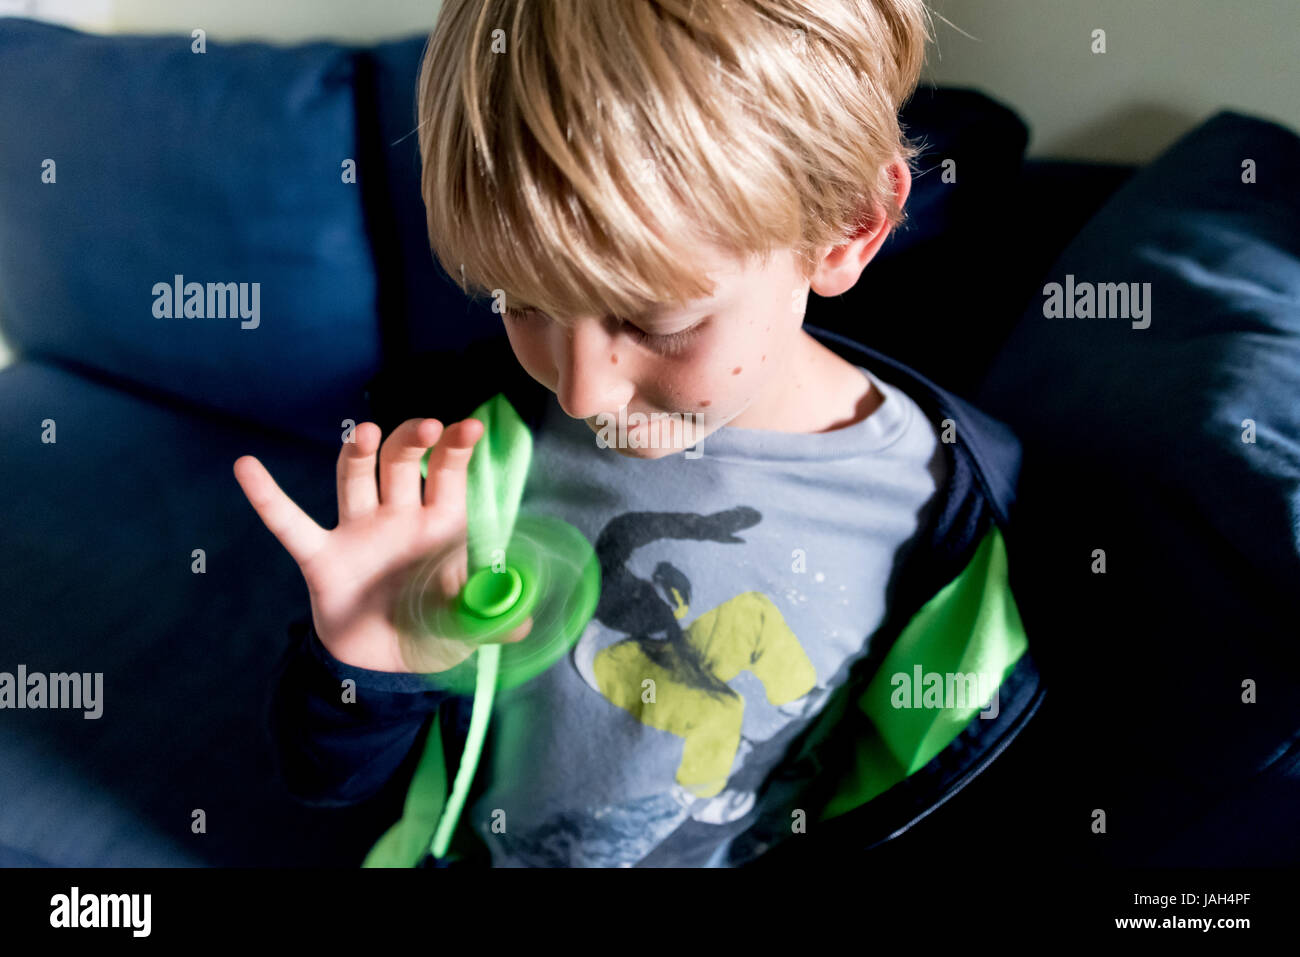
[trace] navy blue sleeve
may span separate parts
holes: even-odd
[[[370,671],[339,662],[323,647],[308,617],[291,623],[289,644],[273,675],[268,713],[268,725],[278,770],[290,794],[305,805],[329,807],[355,804],[376,794],[408,756],[424,724],[445,700],[454,703],[457,696],[431,688],[423,675]],[[355,701],[344,701],[344,679],[355,680]]]

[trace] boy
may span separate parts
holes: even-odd
[[[940,442],[940,422],[902,386],[918,381],[904,368],[886,376],[844,356],[802,328],[808,292],[834,297],[849,290],[903,215],[914,151],[902,138],[896,112],[916,84],[928,33],[922,0],[867,0],[581,3],[558,0],[446,0],[419,78],[420,143],[431,246],[448,274],[491,293],[518,365],[547,391],[522,508],[563,518],[595,544],[603,585],[596,614],[569,655],[530,683],[497,693],[488,743],[465,818],[496,866],[735,866],[756,858],[773,840],[756,838],[760,795],[854,665],[887,647],[902,619],[966,564],[994,509],[981,498],[958,552],[942,559],[916,554],[949,548],[953,502],[971,500],[969,466]],[[446,698],[403,666],[393,604],[415,561],[464,534],[465,467],[482,425],[411,418],[385,439],[367,422],[338,458],[340,527],[326,533],[291,503],[251,457],[235,467],[249,500],[301,566],[312,600],[312,624],[286,659],[273,717],[285,774],[296,795],[318,804],[357,802],[406,774],[423,734],[463,738],[468,710],[458,698],[449,729],[424,726]],[[640,414],[668,418],[620,432],[613,424]],[[340,680],[356,680],[356,702],[339,704]],[[423,492],[417,462],[433,446]],[[470,653],[448,643],[446,668]]]

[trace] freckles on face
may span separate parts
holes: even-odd
[[[710,361],[702,364],[694,376],[685,395],[688,406],[694,410],[707,413],[706,421],[718,427],[737,415],[753,401],[756,388],[760,385],[758,378],[746,371],[757,367],[758,357],[747,354],[753,347],[749,337],[743,334],[744,323],[738,323],[729,316],[718,316],[719,321],[739,325],[742,331],[739,335],[730,330],[720,331],[712,350]]]
[[[793,341],[802,324],[802,315],[790,311],[791,290],[799,285],[792,262],[784,264],[779,258],[765,270],[751,270],[742,277],[740,294],[718,318],[719,332],[712,344],[716,359],[703,378],[704,387],[695,392],[697,409],[710,409],[713,416],[723,421],[733,418],[758,399],[782,371],[780,357],[790,353]]]

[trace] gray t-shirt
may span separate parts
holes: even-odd
[[[885,616],[895,574],[925,521],[946,467],[935,427],[909,396],[859,366],[886,398],[870,416],[850,427],[823,433],[791,433],[724,427],[702,440],[698,459],[678,452],[656,460],[633,460],[599,447],[587,423],[567,417],[551,395],[521,508],[569,521],[596,546],[604,571],[598,611],[572,650],[545,673],[520,687],[499,691],[481,768],[490,783],[466,813],[498,866],[735,866],[727,854],[732,838],[752,824],[755,792],[860,657]]]

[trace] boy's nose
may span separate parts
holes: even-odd
[[[560,333],[560,352],[557,363],[558,374],[557,399],[563,410],[573,418],[586,419],[601,413],[614,413],[631,398],[631,384],[619,365],[610,361],[614,354],[613,337],[605,330],[605,323],[598,319],[576,320]]]

